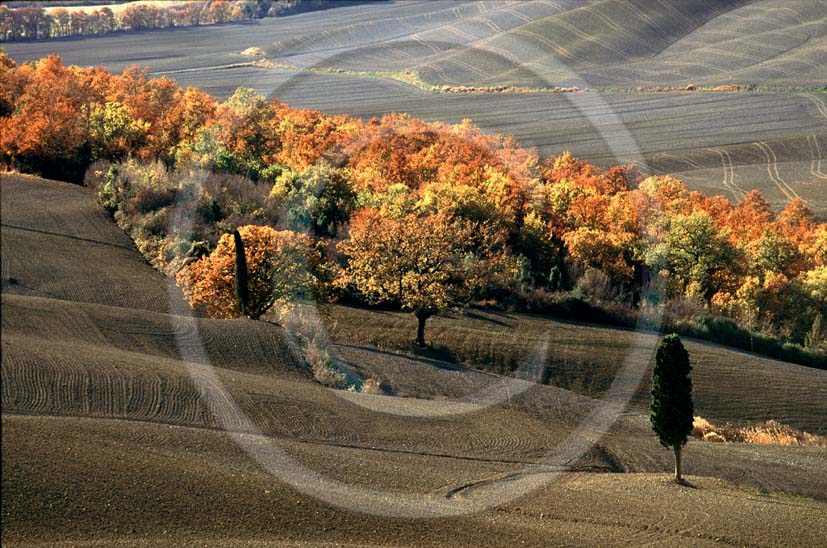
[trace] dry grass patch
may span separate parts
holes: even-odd
[[[728,84],[726,85],[719,85],[712,88],[712,91],[723,91],[727,92],[738,91],[743,91],[748,89],[749,87],[738,84]]]
[[[381,395],[385,394],[385,390],[380,380],[376,378],[371,377],[364,380],[362,384],[359,388],[359,392],[367,394],[377,395]]]
[[[262,57],[266,54],[263,49],[259,47],[249,47],[241,52],[241,55],[250,56]]]
[[[827,447],[827,436],[818,435],[799,430],[771,419],[759,424],[747,426],[738,426],[727,423],[717,425],[699,416],[695,416],[691,436],[704,441],[719,442],[735,442],[752,444],[779,445],[810,446]]]

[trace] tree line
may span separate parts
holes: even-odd
[[[248,20],[277,15],[302,4],[305,0],[196,0],[187,2],[129,3],[122,7],[103,6],[90,9],[63,7],[45,8],[41,5],[25,5],[21,7],[10,7],[4,4],[0,5],[0,41],[43,40],[75,36],[99,35],[122,31],[137,31],[175,27],[205,25]],[[312,0],[317,3],[321,0]]]
[[[827,302],[827,228],[799,198],[776,212],[757,190],[737,202],[688,190],[682,182],[669,176],[644,176],[632,166],[600,168],[566,153],[545,159],[502,135],[484,134],[467,120],[455,125],[428,123],[399,113],[368,120],[291,107],[242,88],[222,103],[193,87],[182,89],[167,78],[149,78],[145,69],[132,67],[117,75],[100,68],[65,67],[56,56],[20,65],[0,55],[0,161],[5,167],[62,179],[87,180],[154,266],[177,278],[193,306],[219,318],[240,314],[234,292],[234,229],[243,237],[253,297],[271,303],[274,295],[342,299],[409,310],[416,316],[421,344],[428,316],[472,302],[544,312],[582,302],[636,317],[657,310],[710,330],[721,317],[746,325],[758,350],[765,333],[817,353],[825,350]],[[290,269],[283,257],[301,257],[301,270]],[[172,219],[190,224],[190,231],[176,230]]]

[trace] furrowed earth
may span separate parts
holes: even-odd
[[[25,176],[2,176],[2,274],[3,543],[10,546],[291,545],[420,546],[674,544],[706,545],[722,541],[742,545],[818,545],[827,520],[827,448],[690,442],[685,451],[689,487],[670,482],[671,453],[658,445],[646,421],[646,380],[655,335],[519,315],[479,312],[433,320],[434,346],[485,348],[484,340],[517,352],[543,338],[548,343],[539,363],[552,372],[546,384],[518,380],[513,394],[492,405],[487,395],[507,379],[494,373],[440,360],[384,350],[405,342],[412,322],[406,315],[338,306],[322,307],[338,362],[354,371],[382,376],[387,396],[350,393],[321,387],[304,370],[281,326],[265,321],[202,319],[184,315],[180,295],[138,255],[86,188]],[[774,361],[706,343],[687,341],[693,361],[697,413],[714,420],[740,421],[773,418],[817,434],[827,432],[827,372]],[[307,494],[288,475],[270,474],[237,443],[238,435],[266,451],[277,450],[322,479],[381,492],[420,495],[428,501],[476,511],[463,516],[420,519],[375,515],[371,506],[334,506]],[[644,383],[626,387],[630,403],[607,428],[591,427],[588,417],[600,408],[623,361],[634,364]],[[516,480],[538,483],[517,499],[487,508],[486,496]],[[561,446],[583,446],[574,461],[555,467],[547,456]]]
[[[428,320],[429,351],[415,350],[410,342],[415,323],[409,314],[336,305],[318,306],[337,364],[352,376],[381,378],[382,396],[325,388],[314,380],[286,331],[273,320],[212,320],[192,314],[174,283],[149,265],[85,187],[5,172],[0,183],[2,303],[2,542],[4,546],[361,546],[822,546],[827,523],[827,447],[689,442],[684,450],[685,486],[672,482],[673,453],[659,445],[647,418],[655,333],[572,323],[540,316],[478,310]],[[799,196],[823,219],[827,216],[827,8],[816,0],[654,0],[547,0],[464,2],[415,0],[366,3],[243,23],[39,42],[4,43],[3,49],[18,62],[58,53],[66,64],[102,65],[117,72],[134,63],[225,99],[241,84],[294,106],[368,118],[392,111],[450,123],[469,118],[486,132],[505,133],[546,155],[568,151],[601,165],[632,162],[651,172],[673,174],[697,190],[737,200],[756,187],[777,207]],[[827,372],[685,338],[693,367],[695,414],[716,422],[743,424],[772,419],[812,434],[827,435]],[[422,508],[447,508],[460,515],[419,518]]]

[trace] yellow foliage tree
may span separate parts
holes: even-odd
[[[631,248],[634,242],[633,236],[626,233],[611,233],[601,230],[583,227],[565,234],[563,239],[569,251],[571,258],[586,266],[603,270],[615,280],[622,282],[632,280],[634,274],[633,267],[626,260],[627,255],[631,256]]]
[[[482,281],[489,282],[499,274],[507,277],[509,267],[500,240],[482,225],[460,220],[445,212],[419,216],[412,214],[397,216],[388,215],[376,208],[364,208],[352,220],[349,239],[339,244],[339,249],[348,257],[348,263],[339,280],[340,285],[353,287],[372,303],[396,303],[416,317],[418,322],[416,343],[425,346],[425,323],[428,318],[446,309],[460,306],[470,299]],[[487,276],[480,276],[485,271]]]
[[[95,103],[81,109],[88,121],[89,135],[93,159],[110,158],[123,158],[142,146],[146,138],[150,124],[141,120],[133,120],[128,107],[118,102],[106,102],[105,104]]]

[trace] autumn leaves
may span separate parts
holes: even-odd
[[[244,247],[248,276],[248,288],[246,316],[257,320],[280,299],[287,300],[301,296],[311,288],[314,282],[307,261],[312,252],[308,238],[290,231],[278,231],[266,226],[247,225],[238,228]],[[224,234],[211,254],[182,268],[176,276],[176,281],[182,288],[186,297],[192,306],[201,308],[212,318],[231,318],[240,316],[239,301],[236,297],[235,276],[235,245],[232,234]]]
[[[461,306],[479,294],[492,292],[497,286],[504,287],[519,274],[519,263],[509,256],[504,242],[489,225],[469,221],[446,210],[419,216],[411,213],[394,216],[381,209],[365,208],[357,213],[351,223],[348,239],[338,246],[346,258],[346,266],[337,282],[344,287],[356,290],[372,303],[394,303],[413,313],[418,322],[416,343],[425,346],[425,322],[429,317],[453,307]]]
[[[420,321],[418,342],[424,343],[424,323],[432,315],[477,299],[520,308],[530,293],[576,290],[581,280],[602,279],[616,290],[610,295],[585,295],[597,304],[611,298],[632,308],[643,302],[645,282],[659,287],[659,302],[694,298],[708,313],[734,316],[791,341],[824,347],[824,337],[807,335],[827,311],[827,227],[798,199],[776,214],[756,190],[734,205],[724,198],[689,191],[682,182],[667,176],[643,177],[629,165],[602,169],[567,154],[545,160],[504,136],[483,134],[468,121],[455,125],[432,123],[394,114],[366,121],[290,107],[242,88],[222,104],[195,88],[183,90],[166,78],[149,78],[146,71],[133,67],[116,76],[105,70],[64,67],[56,56],[19,67],[0,53],[0,162],[6,167],[79,180],[92,160],[99,162],[86,179],[95,182],[104,202],[157,268],[176,275],[191,303],[218,317],[236,316],[232,285],[233,246],[228,234],[238,228],[247,246],[255,316],[264,313],[274,300],[294,294],[302,287],[325,298],[340,297],[367,304],[382,303],[412,311]],[[193,230],[183,232],[174,219],[187,219]]]

